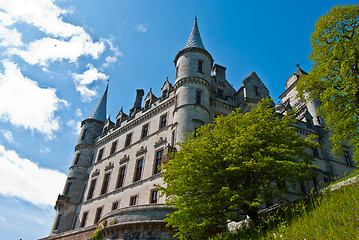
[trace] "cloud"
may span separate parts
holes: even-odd
[[[14,151],[10,150],[6,150],[4,146],[0,145],[0,181],[7,184],[0,184],[0,194],[5,196],[16,197],[27,201],[39,206],[53,206],[56,201],[57,195],[62,192],[62,188],[66,180],[66,175],[60,172],[51,169],[41,168],[36,164],[28,159],[22,158]]]
[[[18,47],[23,45],[21,38],[22,35],[14,28],[8,28],[0,25],[0,46],[9,47]]]
[[[1,214],[0,216],[0,221],[4,223],[6,222],[5,216],[4,218]]]
[[[9,54],[17,54],[22,58],[28,63],[32,65],[38,64],[42,66],[47,66],[49,62],[59,61],[67,59],[70,62],[76,62],[80,56],[86,55],[92,56],[95,60],[102,54],[105,48],[105,44],[102,42],[96,42],[94,43],[89,35],[85,33],[73,36],[70,40],[66,40],[50,38],[48,37],[37,40],[30,43],[25,50],[19,49],[13,49],[9,50]]]
[[[56,94],[56,90],[51,88],[42,88],[34,81],[22,75],[22,74],[19,68],[15,63],[7,61],[3,61],[4,73],[0,73],[0,120],[7,121],[16,126],[20,126],[33,131],[37,131],[41,133],[46,134],[50,137],[52,136],[53,132],[59,129],[59,121],[58,117],[55,117],[55,112],[59,107],[61,105],[67,105],[66,101],[58,98]]]
[[[78,117],[82,117],[82,113],[81,109],[77,108],[75,112],[75,116]]]
[[[118,61],[118,57],[122,57],[124,56],[122,52],[116,47],[113,44],[111,40],[107,39],[103,40],[105,42],[109,45],[110,50],[114,52],[114,56],[107,56],[105,60],[105,63],[102,64],[102,68],[106,68],[110,66],[112,64]]]
[[[1,131],[1,132],[7,141],[11,143],[15,143],[15,141],[13,135],[10,131],[4,129],[2,130]]]
[[[0,15],[0,20],[3,25],[10,26],[17,22],[22,22],[33,25],[45,33],[50,34],[56,37],[70,37],[74,35],[80,35],[84,33],[83,27],[76,26],[62,21],[62,15],[69,13],[69,11],[62,9],[55,5],[53,0],[15,0],[17,1],[9,0],[0,0],[0,7],[2,11]]]
[[[90,68],[81,74],[73,74],[73,78],[76,86],[76,90],[79,91],[83,101],[91,101],[93,97],[95,97],[97,94],[96,90],[90,89],[89,86],[90,85],[94,82],[99,80],[103,80],[104,81],[108,79],[110,77],[105,74],[100,72],[90,64],[87,66]]]
[[[73,131],[74,135],[78,136],[80,134],[81,130],[81,121],[80,121],[71,120],[67,122],[66,125],[72,128],[73,128],[74,132]]]
[[[50,153],[51,151],[51,149],[49,147],[41,146],[39,151],[42,153]]]
[[[139,32],[147,32],[149,24],[148,23],[146,24],[136,24],[136,30]]]

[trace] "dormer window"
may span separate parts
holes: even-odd
[[[221,89],[217,89],[217,95],[219,98],[223,98],[223,90]]]
[[[164,99],[168,97],[168,89],[166,89],[162,91],[162,99]]]
[[[197,72],[202,73],[203,73],[202,69],[203,65],[203,61],[202,60],[198,60],[198,68]]]
[[[116,126],[119,126],[120,124],[120,119],[119,117],[116,121]]]
[[[255,87],[255,95],[258,96],[259,96],[259,89],[256,85]]]
[[[150,106],[150,100],[147,100],[145,103],[145,109],[148,109]]]

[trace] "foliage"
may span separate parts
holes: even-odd
[[[103,239],[103,235],[101,231],[103,228],[107,226],[107,220],[105,219],[102,223],[98,224],[96,229],[93,234],[90,238],[89,240],[101,240]]]
[[[355,147],[354,158],[357,162],[359,159],[359,134],[358,130],[359,122],[359,5],[337,5],[331,9],[328,13],[317,20],[314,31],[311,36],[311,42],[312,50],[309,57],[314,65],[309,74],[300,78],[297,85],[299,96],[306,101],[314,101],[318,100],[322,104],[319,108],[319,112],[322,116],[326,124],[333,132],[331,139],[333,143],[333,149],[336,154],[340,153],[344,144],[350,144]]]
[[[292,125],[295,121],[292,116],[279,116],[273,110],[270,99],[266,99],[254,106],[251,112],[243,114],[238,110],[227,116],[220,116],[216,118],[214,124],[210,124],[197,129],[196,136],[190,135],[185,142],[179,144],[181,148],[168,163],[164,166],[163,179],[167,186],[160,189],[168,198],[166,204],[174,206],[175,210],[166,221],[178,231],[177,235],[182,239],[192,238],[197,239],[205,239],[221,230],[228,219],[237,220],[240,214],[249,215],[254,223],[258,222],[257,208],[264,202],[270,203],[274,198],[280,197],[285,189],[280,187],[284,180],[288,183],[295,184],[309,173],[312,167],[311,163],[312,157],[305,151],[316,146],[313,141],[299,137]]]

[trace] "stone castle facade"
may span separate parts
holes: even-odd
[[[107,87],[96,108],[82,123],[82,129],[75,148],[74,157],[63,192],[59,195],[55,206],[56,214],[50,235],[44,239],[88,239],[93,233],[99,223],[108,223],[102,230],[105,239],[172,239],[171,229],[166,228],[163,219],[173,210],[164,204],[165,198],[160,196],[154,184],[163,185],[158,165],[166,163],[169,159],[168,153],[176,150],[176,142],[184,141],[184,135],[205,124],[211,123],[217,115],[227,115],[238,107],[244,112],[250,110],[250,104],[258,102],[262,98],[269,97],[269,91],[254,71],[243,80],[240,90],[235,90],[226,79],[226,68],[214,63],[211,54],[205,49],[200,36],[196,18],[187,45],[175,57],[176,74],[174,84],[166,79],[161,89],[161,96],[157,97],[150,90],[145,97],[143,89],[138,90],[134,106],[127,115],[120,109],[114,123],[106,117]],[[304,137],[313,134],[317,135],[319,143],[324,147],[312,150],[318,167],[313,174],[313,182],[300,184],[297,189],[290,190],[288,196],[289,200],[308,193],[313,187],[317,188],[337,176],[342,176],[353,171],[353,163],[351,159],[351,149],[347,149],[341,158],[336,158],[330,151],[329,132],[323,127],[323,123],[317,112],[317,103],[305,104],[296,97],[295,83],[305,73],[298,65],[297,70],[286,82],[286,90],[280,97],[283,103],[278,103],[274,108],[278,113],[285,114],[288,109],[293,108],[298,120],[296,127],[298,134]]]

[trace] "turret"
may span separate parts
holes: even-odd
[[[211,74],[213,62],[213,58],[203,45],[200,35],[197,23],[197,18],[196,18],[189,38],[184,48],[176,56],[174,62],[176,67],[175,88],[176,104],[174,112],[174,123],[178,123],[176,131],[181,133],[188,132],[193,132],[196,128],[209,123],[210,121],[209,101],[211,90]],[[176,134],[176,140],[181,141],[185,140],[183,134],[180,135]]]
[[[106,107],[108,86],[106,89],[100,101],[94,110],[87,119],[83,120],[81,124],[81,131],[75,148],[75,152],[72,164],[69,170],[68,178],[67,178],[63,192],[59,195],[55,205],[56,215],[54,223],[51,232],[51,234],[64,232],[65,231],[71,230],[75,223],[75,221],[79,219],[75,216],[76,207],[81,201],[82,194],[85,188],[84,184],[87,177],[86,171],[89,166],[92,165],[93,156],[92,151],[95,138],[101,135],[106,119]]]

